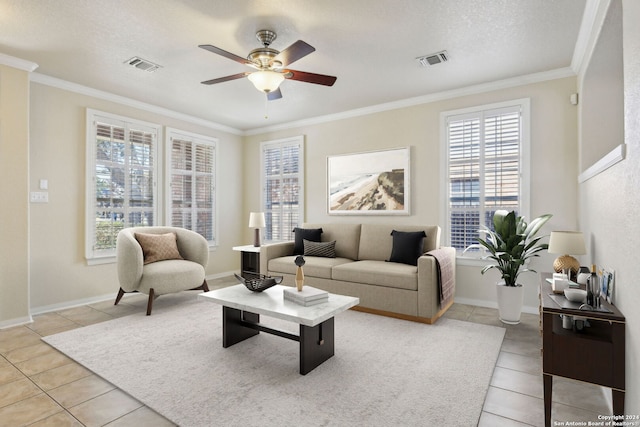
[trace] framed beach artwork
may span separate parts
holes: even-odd
[[[328,213],[336,215],[409,215],[410,148],[403,148],[352,154],[329,156],[327,160],[328,194]]]
[[[607,268],[603,268],[602,272],[601,283],[602,287],[601,288],[601,297],[605,299],[610,303],[613,304],[614,282],[615,275],[615,271],[611,269]]]

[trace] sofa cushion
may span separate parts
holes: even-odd
[[[352,263],[352,260],[345,258],[331,258],[308,256],[304,256],[305,264],[303,267],[303,271],[306,276],[331,279],[332,267],[347,263]],[[278,274],[296,274],[297,267],[294,263],[296,256],[287,256],[273,259],[268,262],[268,269],[269,273]]]
[[[321,236],[323,232],[323,228],[299,228],[297,227],[293,229],[294,235],[294,255],[304,255],[304,247],[303,240],[307,240],[317,242],[321,242]]]
[[[304,256],[314,256],[332,258],[336,257],[335,249],[335,245],[336,241],[326,242],[315,242],[304,239],[303,241],[304,247]]]
[[[142,248],[144,259],[143,263],[147,264],[159,261],[168,260],[182,260],[183,258],[180,254],[177,245],[177,237],[175,233],[171,232],[170,233],[158,234],[134,233],[136,239]]]
[[[423,254],[423,241],[426,236],[425,231],[413,232],[405,232],[394,230],[390,233],[393,241],[391,254],[389,260],[391,262],[403,263],[416,266],[418,258]]]
[[[412,290],[417,290],[417,267],[399,263],[381,261],[365,260],[339,265],[333,268],[332,273],[332,279],[350,282]]]
[[[353,260],[357,260],[359,256],[358,251],[360,239],[361,224],[332,223],[313,224],[304,223],[302,227],[309,228],[315,228],[322,227],[323,231],[321,238],[321,241],[336,241],[336,256]]]
[[[143,274],[138,286],[137,291],[148,294],[151,287],[156,295],[161,295],[185,290],[185,284],[193,284],[194,288],[201,285],[205,279],[205,271],[203,266],[195,262],[184,260],[165,260],[167,261],[148,264],[143,267]]]
[[[358,252],[359,260],[377,260],[381,261],[388,260],[394,243],[390,234],[394,230],[409,232],[414,232],[425,231],[427,236],[424,240],[423,253],[438,248],[440,244],[440,230],[439,226],[392,225],[376,224],[363,224],[360,237],[360,246]]]

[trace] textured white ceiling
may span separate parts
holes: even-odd
[[[158,106],[242,130],[247,130],[352,110],[530,74],[567,68],[572,61],[586,0],[156,0],[0,0],[0,52],[39,64],[38,73]],[[247,79],[241,79],[210,86],[199,84],[204,80],[252,70],[240,64],[198,48],[198,44],[211,44],[243,57],[259,45],[254,33],[262,28],[274,30],[279,35],[271,47],[282,50],[300,38],[315,47],[316,51],[292,64],[293,69],[337,76],[335,86],[328,87],[287,80],[281,86],[283,98],[268,103],[268,119],[265,119],[266,100]],[[415,57],[447,49],[450,61],[428,69],[419,67]],[[137,70],[122,63],[134,56],[139,56],[164,67],[154,73]]]

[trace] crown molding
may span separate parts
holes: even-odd
[[[240,136],[244,134],[241,130],[207,120],[195,117],[175,111],[122,96],[99,90],[53,77],[38,73],[34,73],[29,76],[31,81],[37,83],[104,100],[113,102],[180,120],[194,124]]]
[[[0,65],[5,65],[14,68],[29,72],[33,72],[38,66],[38,64],[32,62],[8,55],[0,53]]]
[[[597,15],[598,7],[600,0],[587,0],[584,11],[581,24],[575,46],[571,64],[571,68],[578,74],[581,70],[583,66],[587,52]]]
[[[265,127],[248,130],[243,133],[247,136],[325,123],[350,118],[403,108],[471,95],[479,94],[493,91],[551,80],[576,76],[571,66],[559,69],[531,74],[457,89],[381,104],[318,117]]]
[[[269,132],[320,124],[393,110],[471,95],[546,81],[575,76],[576,74],[571,67],[558,69],[511,78],[412,98],[342,112],[265,127],[251,129],[245,131],[157,106],[110,93],[38,73],[30,73],[30,80],[34,82],[81,94],[117,103],[177,119],[194,124],[240,136],[249,136]]]
[[[572,59],[571,67],[579,76],[583,76],[593,54],[610,6],[612,0],[587,0],[583,17]]]

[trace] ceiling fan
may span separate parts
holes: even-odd
[[[214,46],[206,44],[199,47],[253,68],[258,71],[240,73],[201,82],[203,84],[210,85],[247,77],[259,91],[266,93],[268,101],[283,98],[279,86],[285,79],[294,80],[328,86],[332,86],[337,78],[333,76],[294,70],[285,67],[315,51],[313,47],[300,39],[281,52],[269,47],[276,38],[276,33],[270,30],[261,30],[256,33],[256,38],[262,43],[263,47],[252,50],[246,58],[241,57]]]

